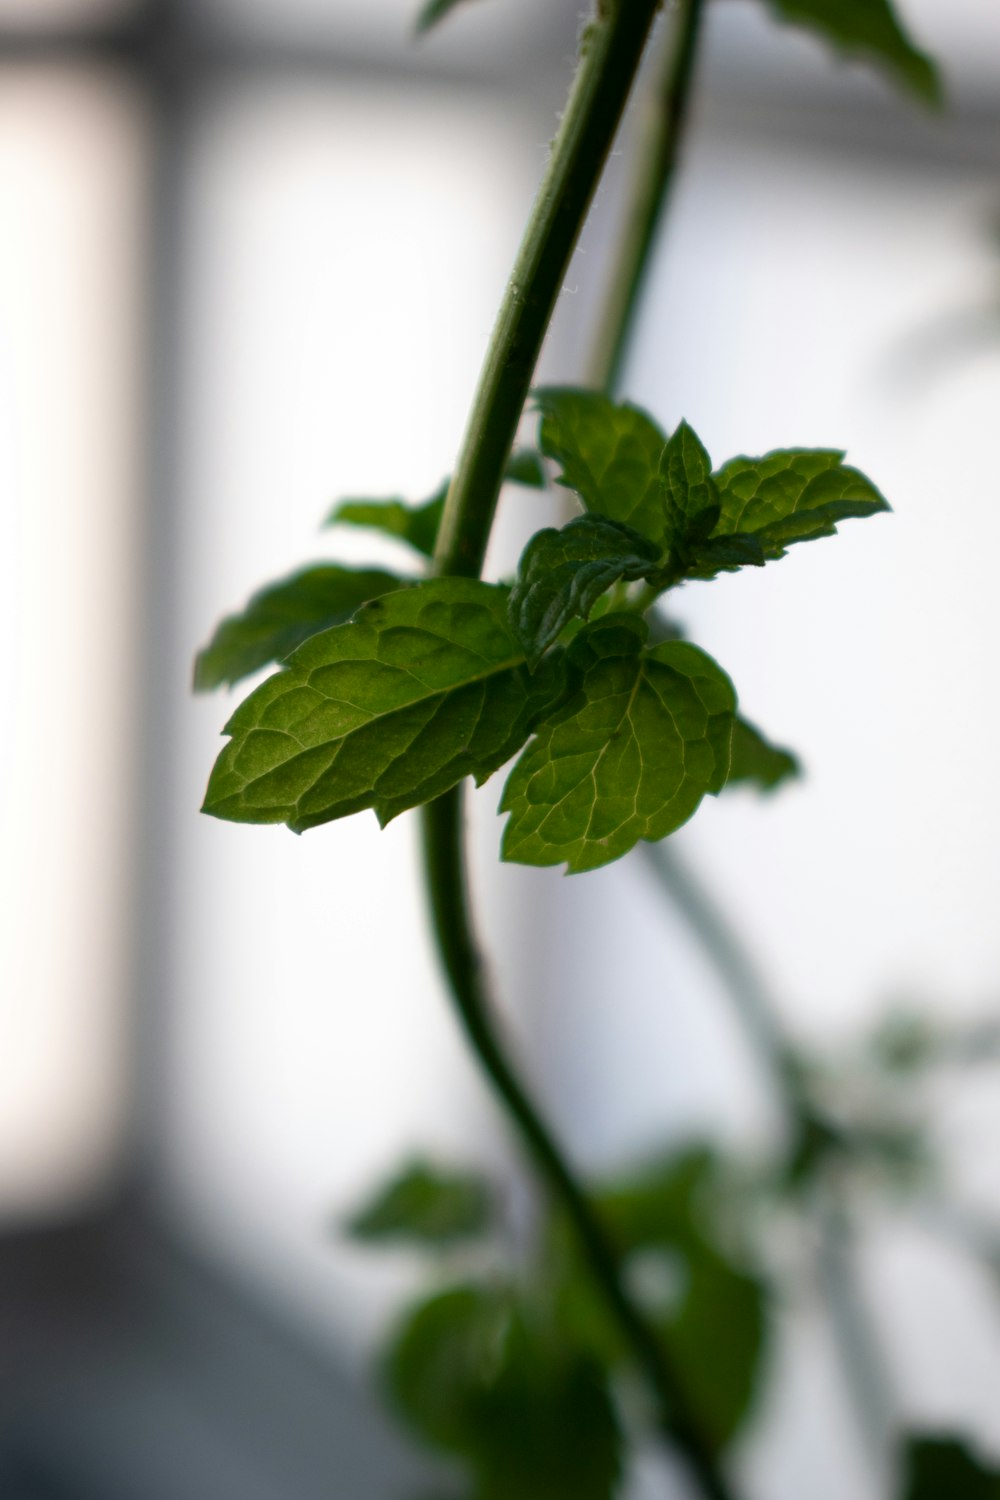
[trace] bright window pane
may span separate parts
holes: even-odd
[[[174,903],[179,907],[166,1143],[170,1180],[201,1233],[258,1270],[267,1264],[290,1295],[363,1309],[352,1273],[379,1276],[369,1257],[347,1259],[326,1228],[333,1216],[415,1145],[471,1156],[484,1151],[484,1098],[447,1009],[426,930],[413,816],[403,816],[382,834],[370,813],[294,838],[283,828],[246,828],[199,817],[197,810],[233,699],[191,700],[186,691],[192,654],[219,616],[241,603],[261,582],[324,555],[380,556],[405,569],[413,560],[361,537],[320,532],[318,524],[338,494],[430,494],[453,461],[471,389],[531,192],[536,153],[525,123],[467,98],[402,94],[393,92],[252,91],[234,97],[213,111],[196,155],[189,221],[190,312],[185,379],[187,452],[181,639],[178,644],[176,722],[185,726]],[[495,788],[487,788],[495,860]]]
[[[58,1204],[92,1186],[108,1166],[122,1104],[123,978],[128,957],[124,865],[131,781],[133,599],[136,472],[135,432],[137,259],[142,171],[141,122],[129,98],[83,75],[10,71],[0,87],[0,488],[4,495],[4,544],[0,552],[0,627],[9,655],[0,780],[0,1214]]]

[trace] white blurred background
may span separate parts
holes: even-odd
[[[367,815],[308,835],[225,825],[197,815],[228,704],[189,697],[190,660],[215,623],[263,581],[319,556],[404,560],[386,547],[316,531],[339,494],[427,496],[452,464],[491,320],[534,189],[572,60],[577,6],[480,0],[414,48],[409,0],[200,0],[185,19],[210,62],[185,81],[181,52],[153,89],[134,61],[85,51],[129,6],[0,0],[0,479],[6,497],[0,617],[14,647],[0,780],[0,1216],[11,1229],[76,1212],[137,1169],[179,1238],[268,1297],[315,1339],[365,1345],[405,1275],[346,1249],[329,1226],[412,1148],[510,1169],[507,1140],[452,1024],[425,930],[412,818],[381,834]],[[901,0],[900,11],[943,66],[950,107],[933,116],[742,0],[711,11],[685,170],[649,291],[626,390],[667,426],[687,416],[717,459],[778,446],[839,446],[883,488],[895,511],[756,574],[688,589],[677,610],[736,680],[748,716],[801,752],[809,777],[770,802],[740,793],[707,806],[677,841],[759,954],[793,1033],[814,1047],[853,1036],[898,996],[953,1018],[995,1009],[1000,983],[1000,800],[995,767],[1000,499],[994,450],[1000,389],[1000,8],[983,0]],[[477,884],[507,1017],[574,1155],[588,1166],[611,1166],[669,1137],[766,1138],[768,1103],[712,974],[677,920],[664,914],[637,859],[581,880],[496,866],[498,779],[476,796]],[[964,1261],[914,1232],[873,1236],[866,1262],[906,1414],[959,1424],[1000,1450],[1000,1317]],[[851,1437],[821,1331],[804,1320],[779,1362],[752,1461],[773,1499],[874,1494]],[[968,1203],[1000,1219],[1000,1107],[994,1087],[966,1086],[942,1103],[940,1129]],[[545,360],[545,378],[576,377],[623,173],[617,157],[570,275]],[[494,566],[509,566],[540,505],[531,491],[507,495]],[[817,1432],[840,1454],[824,1477],[810,1468]]]

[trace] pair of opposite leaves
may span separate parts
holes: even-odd
[[[876,489],[835,451],[794,450],[730,462],[714,475],[705,449],[685,423],[668,439],[643,411],[583,390],[538,392],[541,452],[561,465],[560,481],[577,492],[588,513],[561,530],[541,531],[528,543],[514,588],[462,579],[433,579],[382,592],[348,621],[312,635],[240,706],[225,728],[231,739],[212,773],[204,811],[236,821],[283,822],[298,831],[371,807],[382,823],[443,793],[469,774],[480,784],[528,742],[508,780],[500,807],[510,814],[503,841],[504,859],[585,870],[618,858],[642,839],[660,839],[688,820],[704,795],[738,779],[769,786],[796,770],[794,760],[737,717],[734,687],[717,663],[693,645],[676,639],[649,646],[647,624],[628,607],[581,624],[613,584],[644,579],[654,594],[678,582],[780,557],[791,543],[834,533],[836,521],[888,508]],[[295,611],[296,583],[315,584],[316,569],[254,597],[243,617],[225,622],[198,662],[201,686],[227,678],[225,652],[280,593],[287,627]],[[405,511],[354,501],[334,517],[407,535]],[[514,478],[537,484],[522,460]],[[420,527],[441,496],[416,512]]]

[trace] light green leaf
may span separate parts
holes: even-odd
[[[612,1500],[619,1478],[621,1437],[604,1376],[598,1366],[564,1345],[508,1288],[469,1286],[447,1290],[411,1313],[397,1333],[386,1364],[388,1391],[401,1417],[425,1442],[461,1457],[472,1470],[474,1500]]]
[[[660,549],[632,528],[598,515],[586,515],[569,523],[560,530],[547,529],[534,534],[521,556],[517,579],[510,597],[510,620],[527,651],[529,662],[535,663],[573,617],[586,619],[602,594],[616,581],[645,578],[661,560]]]
[[[883,68],[919,97],[931,103],[939,102],[941,95],[940,81],[934,62],[910,40],[889,0],[765,0],[778,20],[801,25],[816,32],[841,52],[873,62]]]
[[[463,0],[428,0],[419,13],[415,29],[418,34],[422,34],[430,29],[449,14]]]
[[[668,521],[660,463],[668,439],[647,414],[629,403],[618,405],[600,393],[569,388],[546,388],[533,392],[541,417],[539,444],[542,452],[562,466],[558,482],[576,491],[587,510],[633,527],[656,543],[666,545]]]
[[[237,709],[224,730],[232,738],[215,763],[203,811],[233,821],[286,824],[297,832],[372,807],[383,825],[400,812],[436,797],[468,774],[482,782],[522,745],[539,717],[552,706],[562,686],[561,663],[550,656],[535,675],[527,672],[524,650],[507,624],[507,590],[471,580],[437,579],[388,595],[364,607],[353,621],[312,637],[293,654],[286,669],[269,678]]]
[[[426,557],[432,558],[449,483],[445,481],[432,498],[421,504],[413,505],[400,498],[384,499],[346,499],[339,502],[326,519],[325,525],[346,524],[380,532],[408,544]]]
[[[770,791],[786,780],[801,776],[801,764],[791,751],[772,744],[752,723],[738,716],[734,723],[731,764],[727,786],[742,783],[751,783],[762,791]]]
[[[713,538],[747,533],[760,544],[767,558],[779,558],[791,544],[833,534],[839,521],[849,518],[862,518],[890,509],[883,496],[863,474],[843,463],[843,453],[833,450],[782,450],[757,458],[735,457],[715,474],[722,510]]]
[[[418,1160],[406,1167],[347,1223],[347,1231],[354,1239],[376,1242],[412,1243],[434,1247],[446,1246],[485,1236],[494,1225],[494,1200],[490,1185],[480,1176],[467,1172],[445,1171]]]
[[[693,814],[705,793],[720,791],[729,773],[735,694],[729,679],[709,656],[686,642],[670,641],[644,651],[648,628],[634,615],[609,615],[583,629],[567,650],[567,664],[581,675],[581,686],[564,708],[543,724],[516,764],[505,787],[500,809],[511,814],[503,837],[502,858],[534,865],[566,864],[572,872],[598,867],[623,855],[641,839],[658,840],[676,829]]]
[[[328,563],[304,569],[255,593],[240,614],[225,618],[195,660],[194,691],[208,691],[224,684],[232,684],[270,664],[287,658],[306,638],[348,619],[361,605],[385,593],[405,587],[409,580],[381,570],[348,568]]]
[[[1000,1500],[1000,1465],[985,1466],[960,1439],[941,1435],[932,1437],[911,1437],[905,1452],[901,1500]]]

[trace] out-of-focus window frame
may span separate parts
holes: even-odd
[[[73,24],[0,18],[0,69],[105,71],[132,92],[147,132],[142,323],[142,460],[138,495],[142,607],[131,858],[136,881],[134,964],[128,987],[129,1040],[126,1137],[107,1193],[88,1207],[0,1233],[0,1410],[0,1492],[8,1500],[46,1500],[83,1493],[120,1497],[146,1492],[155,1473],[158,1495],[281,1496],[283,1500],[335,1500],[416,1490],[425,1477],[365,1393],[343,1374],[334,1352],[308,1345],[283,1317],[228,1280],[192,1250],[158,1194],[158,1134],[165,1116],[160,1049],[171,1002],[166,954],[171,877],[159,852],[170,847],[169,803],[149,792],[169,777],[175,728],[169,721],[174,586],[180,567],[177,494],[186,244],[185,202],[192,143],[204,101],[231,80],[372,81],[399,73],[399,60],[349,55],[335,34],[304,40],[214,26],[197,0],[137,0],[102,19]],[[415,52],[406,77],[452,79],[455,71]],[[460,83],[497,90],[496,77],[462,71]],[[245,1423],[246,1411],[267,1411],[267,1422]],[[551,59],[539,55],[528,68],[544,70]],[[135,1422],[122,1421],[123,1400]]]

